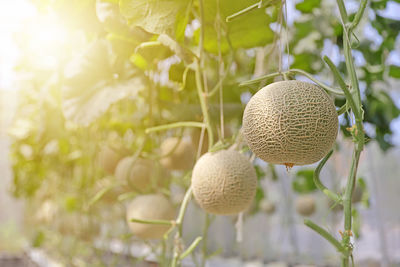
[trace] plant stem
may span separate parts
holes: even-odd
[[[175,224],[174,223],[173,221],[163,220],[145,220],[133,218],[128,219],[132,222],[136,223],[147,224],[163,225],[167,225],[171,226]]]
[[[320,175],[320,173],[323,167],[327,161],[333,153],[333,150],[331,150],[321,161],[314,172],[313,179],[316,186],[326,195],[330,198],[337,203],[341,204],[342,201],[340,197],[335,193],[330,190],[321,182],[319,177]]]
[[[226,22],[230,22],[235,19],[241,16],[254,10],[259,8],[266,7],[275,3],[279,1],[277,0],[261,0],[259,2],[245,8],[227,17],[226,18]]]
[[[181,254],[180,259],[181,260],[188,256],[189,254],[193,252],[193,251],[197,246],[203,238],[201,237],[197,237],[187,249]]]
[[[290,69],[284,72],[278,72],[270,74],[251,80],[240,83],[239,86],[244,86],[253,84],[271,78],[282,75],[283,76],[287,75],[288,74],[300,74],[308,78],[313,81],[325,90],[334,94],[339,95],[344,95],[344,93],[339,89],[333,88],[323,83],[315,78],[310,74],[302,70],[298,69]]]
[[[341,243],[328,232],[324,229],[319,226],[310,220],[309,219],[305,219],[304,222],[305,225],[312,229],[323,237],[333,245],[339,252],[343,252],[344,250],[344,248]]]
[[[349,32],[351,33],[358,25],[363,15],[368,2],[368,0],[362,0],[360,4],[360,6],[349,28]]]
[[[176,223],[177,224],[179,229],[180,229],[180,232],[182,232],[182,224],[185,213],[191,197],[192,193],[192,187],[189,187],[185,194],[184,198],[181,205],[179,213],[177,218]]]
[[[203,228],[203,234],[202,232],[203,238],[202,251],[202,255],[200,267],[204,267],[206,262],[207,256],[207,249],[208,231],[211,221],[210,216],[207,212],[205,215],[205,222]]]
[[[163,125],[158,126],[149,128],[148,127],[145,131],[146,134],[153,132],[171,129],[173,128],[188,127],[196,127],[201,128],[205,126],[205,124],[200,122],[192,122],[186,121],[188,122],[180,122]]]
[[[259,7],[259,3],[256,3],[243,9],[231,15],[226,17],[226,22],[229,22],[240,16],[245,14],[255,9],[258,9]]]
[[[180,254],[181,256],[180,247],[180,241],[182,236],[183,224],[183,219],[192,194],[192,187],[189,187],[185,194],[184,198],[180,207],[180,208],[177,219],[176,218],[175,224],[177,228],[177,232],[176,232],[174,244],[173,255],[172,261],[170,267],[175,267],[179,266],[180,262]]]
[[[200,62],[196,59],[195,58],[196,68],[196,85],[199,98],[202,111],[207,130],[208,135],[209,147],[210,150],[213,145],[213,131],[211,125],[210,119],[207,107],[205,94],[202,88],[203,88],[201,78],[201,71]]]

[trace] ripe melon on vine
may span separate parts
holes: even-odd
[[[221,150],[214,153],[209,152],[203,155],[195,164],[192,175],[192,185],[194,197],[202,209],[209,213],[223,215],[237,214],[247,209],[253,201],[256,192],[257,182],[257,176],[254,168],[250,162],[245,156],[234,150]]]
[[[118,153],[108,146],[104,146],[100,151],[98,155],[98,161],[101,167],[109,174],[113,174],[117,165],[121,158],[122,157]]]
[[[304,216],[308,216],[312,215],[315,212],[316,208],[315,198],[309,195],[301,195],[303,196],[299,196],[296,200],[296,210],[300,215]]]
[[[161,165],[167,169],[172,170],[186,170],[190,169],[193,165],[195,157],[195,149],[190,141],[183,138],[171,137],[164,140],[161,145],[161,155],[163,156],[160,161]]]
[[[154,187],[162,186],[166,184],[168,180],[167,177],[159,177],[162,176],[167,176],[167,174],[160,171],[157,172],[156,164],[152,161],[147,159],[130,157],[124,157],[118,164],[115,171],[115,176],[118,181],[128,184],[131,187],[140,192],[147,192],[154,184]]]
[[[257,92],[249,101],[245,109],[243,117],[243,133],[249,147],[258,157],[267,162],[275,164],[283,164],[287,166],[312,164],[318,161],[326,155],[332,147],[336,139],[338,131],[338,121],[337,114],[333,100],[330,97],[323,89],[314,84],[301,81],[280,81],[268,85]]]
[[[132,222],[130,221],[132,218],[144,220],[173,220],[175,216],[175,210],[173,206],[169,200],[162,195],[156,194],[150,194],[146,195],[140,195],[135,198],[131,201],[127,207],[126,219],[129,227],[133,234],[142,239],[158,239],[163,238],[164,233],[171,227],[167,225],[145,224]]]

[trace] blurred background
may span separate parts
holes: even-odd
[[[180,121],[203,121],[196,93],[195,76],[188,54],[198,52],[200,26],[197,1],[192,1],[182,14],[176,13],[173,21],[156,18],[153,24],[142,18],[133,1],[93,0],[76,1],[54,0],[0,0],[0,220],[0,266],[157,266],[157,241],[143,241],[131,234],[125,221],[126,203],[139,194],[154,192],[163,193],[177,209],[190,180],[190,168],[166,167],[159,161],[161,143],[172,136],[191,142],[197,152],[200,131],[175,129],[146,135],[145,128]],[[334,84],[333,77],[321,59],[325,54],[330,57],[342,73],[346,73],[341,42],[342,30],[334,0],[300,1],[288,0],[283,8],[279,3],[241,17],[232,24],[225,24],[225,17],[258,1],[219,1],[220,9],[215,9],[215,1],[206,1],[205,60],[204,67],[210,91],[223,84],[224,120],[221,127],[218,93],[209,98],[209,109],[218,139],[231,144],[237,142],[244,106],[260,85],[238,88],[239,82],[283,69],[298,68],[308,72],[327,84]],[[361,88],[368,144],[361,158],[358,176],[358,199],[354,199],[354,255],[357,266],[400,266],[400,112],[400,1],[375,0],[369,2],[365,16],[357,29],[353,53]],[[338,254],[326,241],[303,225],[303,218],[309,217],[322,225],[338,238],[343,227],[343,212],[314,187],[312,176],[316,166],[294,167],[288,172],[284,166],[272,166],[256,158],[255,164],[259,181],[256,198],[251,208],[242,216],[211,216],[206,247],[184,261],[184,266],[194,266],[204,251],[208,256],[206,266],[339,266]],[[351,121],[350,113],[340,116],[340,131],[333,156],[320,175],[327,186],[338,192],[344,188],[350,164],[352,144],[348,129]],[[143,190],[117,184],[112,162],[133,155],[152,161],[157,172],[153,176],[164,181]],[[205,213],[191,200],[184,221],[183,242],[188,246],[196,236],[204,234]],[[311,198],[316,208],[306,214],[299,212],[298,203],[305,196]],[[359,1],[345,1],[350,18],[358,9]],[[335,103],[338,108],[344,104],[344,99],[336,98]],[[102,156],[108,148],[112,155]],[[300,75],[295,79],[308,80]],[[219,24],[217,15],[223,18]]]

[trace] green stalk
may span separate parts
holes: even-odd
[[[344,252],[345,250],[341,243],[328,232],[324,229],[319,226],[310,220],[309,219],[305,219],[304,222],[305,225],[309,227],[315,231],[323,237],[328,241],[340,252]]]
[[[352,107],[356,123],[356,129],[352,132],[354,140],[356,142],[352,159],[351,167],[347,183],[343,200],[344,212],[344,232],[342,236],[342,245],[345,249],[346,253],[342,253],[342,267],[349,267],[349,258],[352,257],[351,233],[352,221],[352,194],[355,187],[357,171],[360,155],[364,147],[364,134],[362,120],[363,122],[363,113],[360,90],[353,59],[351,51],[350,38],[352,32],[359,23],[364,13],[367,2],[367,0],[363,0],[360,5],[360,7],[353,22],[348,27],[348,17],[343,0],[337,0],[337,4],[339,9],[343,25],[343,46],[347,71],[350,77],[352,88],[350,97],[345,90],[347,100]],[[354,100],[354,104],[350,102]]]
[[[181,260],[183,259],[192,253],[197,246],[203,238],[199,236],[200,237],[197,237],[187,249],[181,254],[180,259]]]
[[[211,223],[211,219],[209,214],[207,212],[205,215],[205,222],[203,227],[203,231],[202,236],[203,234],[202,254],[201,262],[200,267],[204,267],[206,262],[207,256],[207,249],[208,231],[209,227]]]
[[[210,119],[206,103],[206,97],[204,92],[202,88],[201,73],[201,69],[199,61],[195,58],[196,68],[196,85],[199,98],[202,111],[208,134],[209,148],[210,149],[212,148],[214,140],[213,139],[213,131],[211,125]]]
[[[321,182],[319,177],[320,175],[320,173],[323,167],[327,161],[333,153],[333,150],[331,150],[321,161],[314,172],[314,174],[313,179],[316,186],[326,195],[334,201],[336,202],[334,203],[340,203],[342,202],[340,197],[335,193],[330,190]]]
[[[240,87],[249,85],[263,81],[267,79],[272,78],[277,76],[281,76],[285,77],[285,75],[290,74],[299,74],[304,76],[311,80],[317,84],[325,90],[331,93],[338,95],[344,95],[344,93],[339,89],[333,88],[323,83],[315,78],[310,74],[309,73],[299,69],[290,69],[284,72],[278,72],[265,75],[251,80],[245,81],[239,84]]]
[[[278,0],[261,0],[259,2],[245,8],[227,17],[226,18],[226,22],[230,22],[235,19],[256,9],[266,7],[274,4],[278,2]]]
[[[145,131],[146,134],[153,132],[171,129],[175,128],[186,127],[196,127],[201,128],[205,126],[205,124],[200,122],[191,122],[187,121],[189,122],[180,122],[163,125],[147,128]]]
[[[181,253],[180,252],[180,245],[179,243],[182,236],[183,224],[183,219],[187,209],[187,207],[191,198],[192,192],[192,187],[189,187],[185,194],[184,198],[181,205],[175,224],[177,228],[177,230],[175,238],[173,256],[172,261],[170,267],[175,267],[179,266],[180,262]]]
[[[136,223],[147,224],[162,225],[166,225],[173,226],[174,224],[174,222],[173,221],[163,220],[145,220],[133,218],[128,219],[132,222]]]

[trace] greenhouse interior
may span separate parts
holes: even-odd
[[[400,0],[33,0],[0,0],[0,267],[361,267],[400,267]]]

